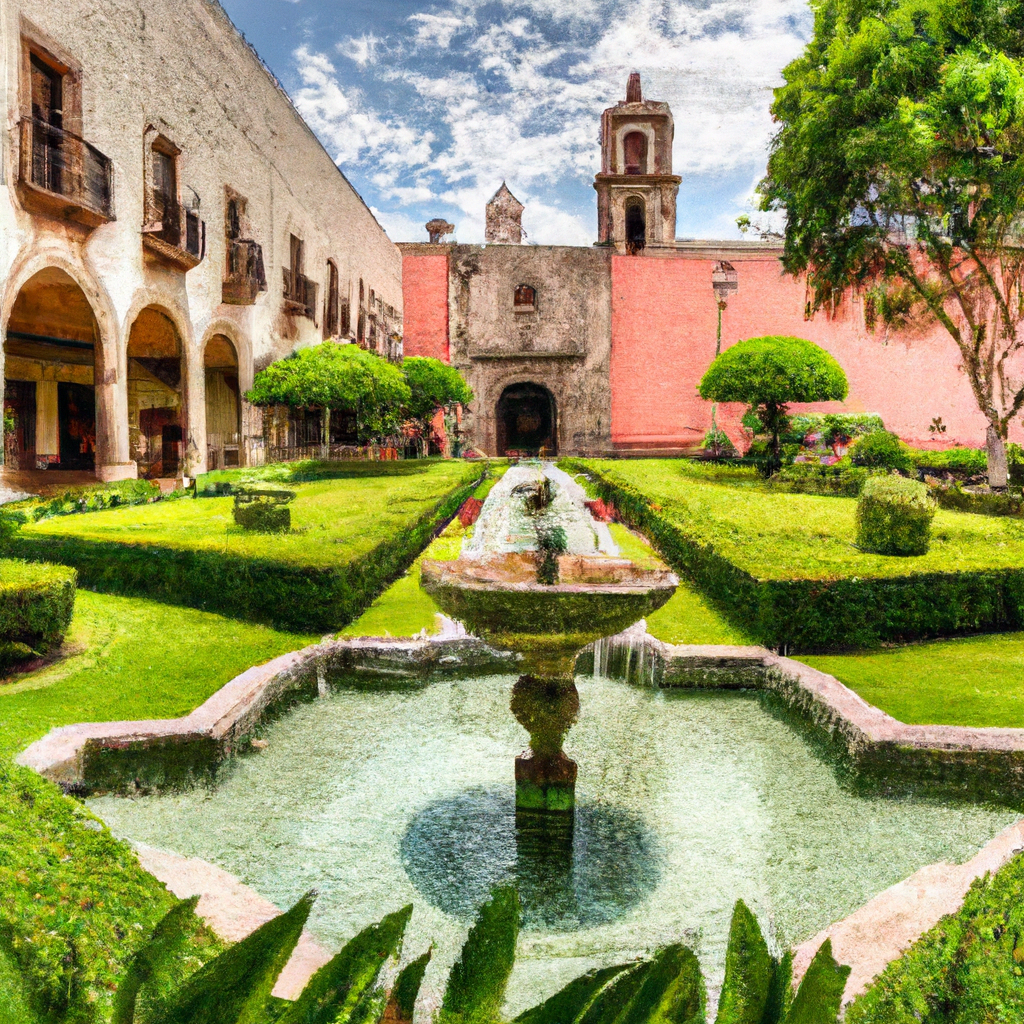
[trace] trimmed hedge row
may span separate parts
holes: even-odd
[[[62,643],[71,622],[74,608],[77,574],[75,570],[61,566],[29,563],[8,559],[0,560],[0,641],[6,644],[15,643],[24,644],[39,654],[46,653]]]
[[[721,611],[759,643],[770,648],[809,653],[873,647],[883,643],[982,631],[1024,629],[1024,568],[956,573],[924,573],[892,578],[848,578],[832,580],[759,581],[716,552],[711,545],[687,536],[682,526],[672,522],[636,488],[609,480],[585,460],[567,459],[561,462],[570,471],[591,474],[600,497],[613,503],[621,518],[646,536],[664,558],[677,571],[690,578]]]
[[[83,540],[72,536],[17,535],[11,547],[16,555],[35,561],[55,562],[76,567],[82,584],[100,592],[147,596],[170,604],[181,604],[282,628],[303,631],[335,631],[351,621],[408,566],[430,540],[438,526],[447,523],[478,484],[477,478],[455,489],[409,528],[384,541],[361,558],[329,568],[304,567],[266,559],[246,558],[226,552],[171,549],[148,545]]]

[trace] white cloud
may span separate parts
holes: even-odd
[[[406,38],[360,37],[338,46],[363,71],[367,88],[377,81],[385,84],[388,107],[375,108],[364,90],[345,86],[334,65],[322,54],[303,48],[295,53],[301,82],[295,103],[342,163],[362,168],[382,208],[429,207],[457,221],[463,241],[483,239],[483,205],[504,178],[527,207],[524,221],[533,241],[585,243],[593,239],[593,219],[560,203],[592,178],[600,160],[597,139],[601,110],[622,98],[628,72],[642,71],[645,96],[669,102],[675,118],[674,171],[686,175],[724,175],[763,165],[772,127],[768,108],[783,65],[799,54],[811,23],[806,0],[635,0],[627,6],[607,0],[508,0],[496,21],[493,4],[482,0],[457,0],[409,16]],[[397,106],[395,88],[410,98]]]
[[[454,35],[463,29],[476,25],[476,19],[470,15],[464,17],[418,13],[409,17],[408,21],[416,26],[415,42],[420,45],[432,45],[444,49],[448,48]]]

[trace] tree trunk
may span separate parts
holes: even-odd
[[[322,458],[326,461],[329,456],[330,432],[330,407],[324,407],[322,415]]]
[[[1008,477],[1007,460],[1005,442],[993,426],[989,425],[987,429],[987,472],[989,486],[993,488],[1003,488],[1007,487]]]

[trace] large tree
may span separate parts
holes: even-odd
[[[867,308],[896,326],[926,319],[939,322],[958,345],[960,363],[988,425],[989,473],[993,485],[1006,484],[1005,441],[1009,424],[1024,404],[1019,354],[1024,303],[1024,235],[1021,217],[1024,188],[1024,4],[1019,0],[817,0],[813,38],[802,55],[784,70],[785,85],[776,90],[772,112],[780,127],[772,143],[767,174],[760,186],[763,209],[786,211],[784,267],[793,274],[806,273],[814,308],[834,306],[851,286],[869,288]]]
[[[413,356],[403,359],[403,370],[411,393],[406,408],[407,416],[418,424],[420,431],[425,455],[432,421],[438,411],[450,412],[458,405],[468,405],[473,399],[473,392],[456,368],[435,358]]]
[[[270,365],[256,374],[253,387],[246,395],[247,400],[258,406],[281,405],[320,410],[322,414],[322,443],[326,449],[330,438],[330,420],[332,411],[345,411],[354,414],[360,440],[375,440],[398,431],[411,393],[401,369],[385,360],[354,345],[328,341],[299,351]]]

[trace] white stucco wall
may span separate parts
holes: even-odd
[[[0,195],[0,331],[4,328],[21,284],[44,266],[60,266],[79,282],[93,306],[103,336],[102,383],[97,374],[98,400],[104,409],[105,463],[122,466],[106,475],[128,474],[126,347],[131,326],[140,309],[156,304],[174,320],[185,346],[189,440],[205,454],[203,345],[215,332],[227,335],[238,349],[242,389],[251,385],[253,369],[322,339],[328,258],[338,266],[341,295],[350,297],[352,332],[358,323],[359,283],[397,311],[393,326],[401,333],[401,258],[399,252],[218,5],[210,0],[0,0],[0,116],[5,127]],[[82,68],[82,136],[113,161],[116,220],[90,230],[22,209],[17,190],[17,123],[27,103],[27,83],[22,80],[22,18],[72,55]],[[151,124],[181,149],[178,177],[183,198],[198,193],[207,232],[206,259],[185,274],[145,260],[140,232],[144,218],[144,133]],[[247,217],[263,250],[268,287],[250,307],[222,304],[221,287],[225,274],[225,186],[248,199]],[[305,242],[305,275],[319,283],[317,321],[284,313],[281,270],[290,264],[289,237],[293,233]],[[255,419],[247,410],[244,422],[255,431]]]

